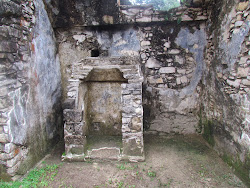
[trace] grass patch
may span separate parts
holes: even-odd
[[[250,162],[250,155],[248,154],[247,158],[245,163],[242,163],[239,158],[234,158],[228,155],[224,154],[222,157],[223,160],[230,166],[234,168],[236,176],[237,175],[249,188],[250,186],[249,172]],[[233,183],[235,182],[230,182]]]
[[[22,181],[8,182],[0,182],[0,187],[3,188],[21,188],[19,187],[25,188],[29,188],[34,187],[32,188],[43,187],[47,187],[49,183],[49,182],[54,181],[55,176],[57,175],[58,169],[59,166],[54,164],[55,165],[46,165],[46,166],[39,169],[36,168],[30,171],[27,176]]]
[[[150,177],[156,177],[156,172],[152,171],[148,171],[147,175]]]

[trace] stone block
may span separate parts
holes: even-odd
[[[250,80],[246,79],[243,79],[242,82],[242,84],[246,86],[250,86]]]
[[[7,167],[10,168],[14,166],[21,160],[23,156],[22,157],[22,153],[20,153],[17,155],[12,159],[7,161]]]
[[[0,144],[0,152],[4,152],[4,150],[5,144],[1,143]]]
[[[169,48],[170,48],[171,42],[165,42],[164,45],[164,47]]]
[[[63,109],[74,109],[75,107],[75,99],[66,99],[62,105]]]
[[[209,18],[207,16],[201,15],[202,16],[197,16],[195,20],[207,20]]]
[[[135,113],[135,108],[127,106],[126,106],[122,108],[122,112],[126,113],[127,114],[131,114]]]
[[[0,133],[0,143],[4,143],[8,142],[8,139],[6,134],[2,133],[1,135]]]
[[[0,159],[5,161],[11,159],[15,156],[15,153],[13,152],[11,153],[0,153]]]
[[[132,122],[129,127],[130,127],[131,130],[133,131],[133,130],[138,132],[142,131],[142,118],[138,117],[133,117],[132,120]]]
[[[7,38],[9,35],[8,31],[7,26],[0,26],[0,36]]]
[[[235,23],[235,27],[240,27],[245,23],[242,21],[238,21]]]
[[[245,2],[240,2],[237,7],[237,11],[243,11],[247,9],[249,2],[247,1]]]
[[[241,56],[239,63],[240,64],[242,65],[246,63],[248,59],[248,57],[246,56],[242,57]]]
[[[145,53],[142,53],[141,55],[141,59],[146,60],[147,56]]]
[[[143,108],[139,107],[140,108],[136,108],[135,111],[137,116],[142,116],[143,114]]]
[[[81,135],[82,137],[83,133],[83,124],[81,123],[65,123],[64,128],[65,132],[66,131],[64,134],[66,136],[67,134],[72,135]]]
[[[0,97],[2,97],[8,95],[9,91],[8,87],[1,87],[0,90]],[[1,85],[3,85],[3,82],[0,81]],[[4,83],[6,81],[5,79]]]
[[[177,69],[177,72],[180,74],[185,74],[186,73],[186,69]]]
[[[69,153],[73,154],[80,155],[84,154],[84,146],[82,145],[71,145],[70,147],[69,145],[66,151],[67,155]]]
[[[132,138],[123,139],[123,154],[130,156],[143,156],[143,144],[141,138],[136,137],[132,137]]]
[[[102,17],[102,20],[107,24],[114,24],[114,20],[113,16],[105,15]]]
[[[249,68],[250,67],[245,68],[241,67],[238,68],[237,77],[243,78],[241,77],[247,77],[248,76]]]
[[[133,90],[133,95],[139,95],[143,92],[140,90],[135,90],[134,92]]]
[[[131,122],[131,118],[122,118],[122,124],[129,124]]]
[[[88,154],[90,158],[97,159],[105,159],[118,160],[118,158],[120,154],[120,148],[101,148],[99,149],[95,149],[91,150]]]
[[[168,54],[172,55],[176,55],[180,53],[180,50],[176,49],[170,49],[172,50],[168,51]]]
[[[177,78],[176,79],[176,84],[179,85],[181,84],[181,78],[179,77]]]
[[[181,16],[181,21],[192,21],[193,19],[187,15],[185,15],[185,14]]]
[[[176,62],[182,65],[183,63],[184,65],[184,59],[180,56],[175,56],[175,62]]]
[[[238,79],[234,81],[228,79],[227,81],[228,85],[232,86],[236,88],[239,88],[240,87],[241,79]]]
[[[152,76],[150,77],[147,78],[147,79],[150,84],[160,84],[164,83],[162,78],[155,78]]]
[[[16,165],[12,167],[7,169],[7,173],[10,175],[13,175],[13,177],[18,170],[21,164],[21,161],[19,161]]]
[[[184,76],[179,79],[181,79],[181,83],[187,83],[188,81],[188,80],[186,76]]]
[[[145,17],[137,18],[136,17],[136,22],[151,22],[152,20],[150,15],[149,17],[143,16]]]
[[[141,44],[141,46],[149,46],[151,44],[150,41],[142,41]]]
[[[152,15],[152,22],[154,22],[165,21],[165,18],[164,17],[160,17],[156,15]]]
[[[12,143],[7,143],[6,145],[5,143],[4,152],[9,153],[14,152],[12,151],[16,150],[16,145]]]
[[[69,122],[81,122],[83,117],[83,112],[80,110],[65,109],[63,112],[64,117],[64,121]]]
[[[132,93],[132,91],[130,90],[122,90],[121,94],[122,92],[122,95],[128,95]]]
[[[127,89],[130,90],[134,90],[132,91],[137,90],[141,90],[142,86],[142,84],[140,83],[130,83],[132,84],[127,84]]]
[[[157,68],[161,67],[160,63],[155,59],[153,58],[149,58],[146,63],[145,66],[148,68]]]
[[[203,1],[201,0],[193,0],[193,4],[197,6],[197,5],[201,5]]]
[[[1,41],[0,44],[0,52],[4,52],[11,53],[17,52],[17,47],[16,43],[8,41]]]
[[[6,0],[1,0],[0,3],[0,16],[4,16],[13,15],[20,16],[22,12],[22,8],[21,5],[17,4],[12,1]]]
[[[162,75],[163,74],[175,73],[175,67],[163,67],[162,68],[161,67],[159,71]]]
[[[65,143],[67,145],[84,145],[86,141],[86,140],[85,136],[75,135],[69,135],[64,137]]]

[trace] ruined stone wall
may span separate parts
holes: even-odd
[[[195,23],[195,22],[187,24],[186,23],[178,24],[174,22],[158,25],[151,25],[147,27],[140,27],[141,47],[140,53],[144,72],[144,110],[145,122],[144,126],[148,133],[153,134],[167,134],[171,133],[188,134],[192,134],[198,132],[198,112],[200,100],[200,92],[201,88],[199,84],[204,68],[203,52],[206,45],[206,39],[205,24],[201,22]]]
[[[51,20],[53,23],[53,27],[58,28],[62,28],[80,26],[95,26],[104,25],[142,23],[154,22],[169,21],[179,21],[183,20],[187,21],[202,20],[207,20],[206,5],[211,0],[200,0],[190,1],[184,5],[180,7],[174,9],[170,11],[162,11],[154,9],[153,5],[122,5],[119,0],[84,0],[86,1],[78,0],[45,0],[46,3],[50,10],[49,13]]]
[[[225,1],[215,2],[212,5],[210,20],[207,24],[207,28],[209,36],[208,45],[206,52],[206,70],[203,81],[202,111],[201,118],[204,129],[204,137],[226,161],[236,169],[236,172],[240,174],[247,182],[249,177],[249,159],[250,139],[249,124],[250,120],[249,95],[250,76],[249,71],[249,43],[249,32],[250,26],[249,5],[249,1]]]
[[[17,173],[24,173],[43,157],[50,147],[54,144],[59,133],[61,122],[61,111],[60,98],[61,94],[59,61],[56,55],[56,47],[52,29],[46,12],[42,0],[31,1],[33,0],[18,1],[14,0],[10,1],[4,0],[0,2],[0,36],[1,40],[0,45],[0,91],[0,162],[3,167],[2,174],[6,168],[8,175],[14,175]]]
[[[109,57],[134,56],[138,57],[140,48],[140,42],[139,38],[137,34],[137,29],[132,26],[113,26],[109,27],[76,27],[72,29],[57,29],[56,32],[57,39],[59,46],[59,50],[62,74],[63,92],[64,100],[72,93],[67,93],[68,89],[69,80],[71,79],[73,65],[88,57],[92,56],[91,54],[93,50],[97,50],[99,53],[99,57]]]
[[[71,94],[69,86],[69,81],[72,76],[72,65],[88,57],[91,57],[91,51],[98,50],[100,57],[125,57],[129,56],[140,57],[139,65],[140,63],[144,75],[143,92],[144,116],[145,116],[144,127],[149,134],[166,134],[170,133],[191,134],[198,132],[198,116],[200,100],[200,88],[199,84],[204,66],[204,51],[206,44],[205,21],[207,12],[199,8],[185,8],[179,8],[176,14],[171,17],[169,21],[165,20],[159,23],[151,23],[152,20],[148,20],[149,23],[144,23],[149,14],[153,17],[156,12],[152,11],[144,15],[140,15],[141,20],[134,19],[131,24],[115,26],[116,25],[89,27],[81,27],[77,26],[71,29],[61,28],[56,30],[57,38],[59,45],[59,50],[62,74],[63,88],[63,95],[65,100]],[[134,12],[135,19],[143,8],[131,6],[131,10],[127,7],[126,12]],[[195,13],[203,17],[187,17],[191,12]],[[137,26],[133,24],[135,22],[142,23]],[[176,19],[181,19],[180,24]],[[153,7],[146,7],[151,9]]]

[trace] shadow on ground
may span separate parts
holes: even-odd
[[[60,161],[64,146],[61,144],[48,156],[42,164],[60,164],[58,170],[57,174],[49,183],[48,187],[52,187],[56,188],[61,187],[91,188],[96,187],[103,187],[134,188],[147,187],[151,188],[158,187],[167,187],[182,188],[191,187],[195,188],[214,187],[219,188],[242,187],[246,187],[233,173],[233,172],[218,156],[212,149],[207,146],[205,142],[201,137],[193,136],[179,136],[167,137],[145,136],[145,154],[146,158],[145,162],[136,163],[132,163],[112,161],[102,161],[72,162],[72,163]]]

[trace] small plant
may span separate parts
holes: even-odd
[[[112,184],[112,179],[110,179],[108,180],[109,184]]]
[[[199,170],[199,173],[201,177],[205,177],[207,171],[205,167],[202,165],[201,166],[201,170]]]
[[[156,172],[152,171],[148,171],[148,176],[151,177],[156,177]]]
[[[183,12],[182,14],[178,16],[177,21],[178,26],[182,21],[182,17],[184,14]]]
[[[93,162],[94,161],[90,159],[86,159],[85,162],[88,163],[92,164]]]
[[[117,165],[117,168],[121,170],[125,170],[126,168],[124,164],[120,164],[122,165]]]
[[[167,184],[167,187],[170,187],[172,182],[173,182],[173,178],[172,180],[171,178]]]
[[[124,182],[122,181],[120,182],[119,182],[117,187],[120,188],[122,188],[124,184]]]

